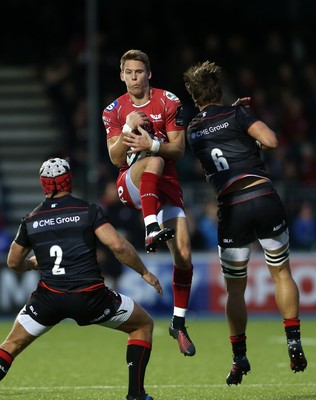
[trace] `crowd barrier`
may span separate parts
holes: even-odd
[[[142,259],[150,270],[159,277],[164,292],[163,296],[159,296],[154,289],[149,285],[136,273],[128,267],[124,268],[118,284],[118,291],[128,295],[141,304],[152,314],[164,316],[172,313],[173,298],[172,289],[172,261],[169,252],[162,252],[154,254],[141,254]],[[224,284],[217,253],[193,253],[194,272],[189,309],[190,313],[197,316],[212,315],[224,315],[225,299],[226,298]],[[274,286],[265,263],[263,253],[254,253],[248,267],[248,283],[246,293],[246,300],[249,312],[263,315],[277,312],[274,296]],[[0,316],[7,316],[17,312],[25,303],[31,292],[35,289],[39,277],[38,273],[33,271],[22,274],[15,273],[7,268],[2,261],[0,269]],[[298,285],[300,292],[301,313],[316,313],[316,258],[314,253],[298,253],[292,252],[291,257],[292,275]]]

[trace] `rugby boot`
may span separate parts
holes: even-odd
[[[290,367],[294,373],[299,372],[303,372],[307,366],[307,361],[305,357],[304,352],[302,348],[301,342],[302,341],[293,339],[289,339],[287,342],[288,346],[288,352],[290,359]]]
[[[243,375],[247,375],[248,371],[249,373],[251,369],[248,359],[245,355],[242,356],[235,356],[233,357],[233,361],[231,369],[228,375],[227,374],[226,382],[229,386],[233,384],[237,385],[241,384],[243,376]]]
[[[177,340],[179,346],[180,352],[184,354],[184,356],[188,356],[190,357],[195,355],[196,351],[196,349],[187,332],[186,327],[182,327],[178,329],[174,328],[173,325],[172,320],[169,326],[169,333],[173,338]]]
[[[147,253],[153,252],[154,254],[158,249],[158,247],[175,236],[175,230],[170,228],[164,228],[160,230],[154,230],[152,231],[146,236],[145,241],[145,249]]]

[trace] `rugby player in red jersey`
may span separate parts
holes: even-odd
[[[126,85],[127,92],[114,101],[104,109],[102,117],[106,132],[107,147],[111,161],[119,170],[117,181],[118,196],[124,205],[142,211],[146,233],[144,249],[148,252],[156,252],[159,246],[166,242],[173,258],[173,281],[174,307],[172,320],[169,327],[169,334],[177,340],[180,350],[185,356],[193,356],[197,350],[188,335],[185,324],[185,317],[189,301],[193,272],[189,231],[184,207],[182,190],[176,171],[175,162],[183,157],[185,150],[185,132],[182,103],[177,96],[166,90],[151,87],[149,83],[152,74],[147,54],[139,50],[129,50],[120,59],[120,78]]]

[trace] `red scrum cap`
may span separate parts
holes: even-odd
[[[59,192],[65,191],[70,192],[72,191],[72,178],[69,164],[66,160],[58,158],[51,158],[44,162],[41,167],[39,173],[40,177],[40,181],[45,195],[52,193],[55,194]]]

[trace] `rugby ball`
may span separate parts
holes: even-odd
[[[143,151],[139,152],[127,154],[127,156],[126,160],[128,165],[131,166],[136,162],[139,160],[152,155],[154,154],[149,151]],[[130,150],[134,149],[132,147],[128,149]]]
[[[143,151],[139,152],[127,154],[126,161],[129,166],[131,166],[136,162],[139,160],[149,156],[155,156],[155,154],[150,151]],[[157,140],[153,135],[151,132],[153,131],[152,127],[152,123],[147,123],[142,126],[142,128],[146,130],[153,140]],[[136,130],[132,131],[136,134],[142,135],[141,134],[138,130]],[[134,148],[132,147],[131,147],[127,150],[131,150]]]

